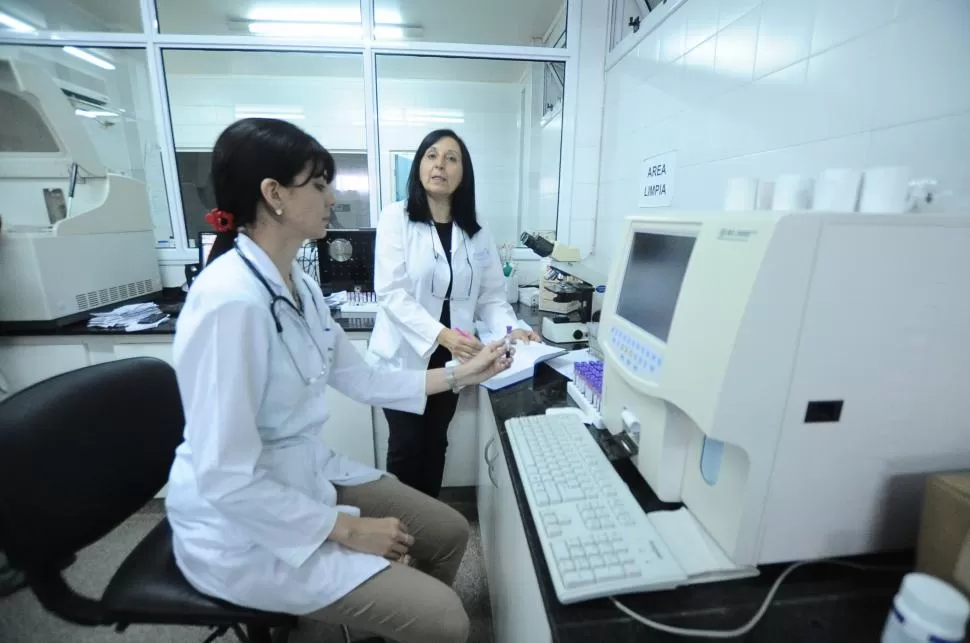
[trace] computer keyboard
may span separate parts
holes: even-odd
[[[507,434],[558,599],[565,604],[611,595],[675,587],[686,579],[686,575],[654,528],[585,425],[575,415],[545,415],[514,418],[506,422]]]

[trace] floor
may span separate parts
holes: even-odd
[[[85,628],[62,621],[43,610],[29,590],[22,590],[6,598],[0,598],[0,643],[201,643],[209,633],[206,629],[168,626],[133,626],[119,635],[110,628]],[[79,592],[88,596],[98,596],[124,557],[163,515],[160,503],[153,503],[133,516],[105,538],[83,551],[66,575],[68,582]],[[459,501],[452,504],[468,517],[472,525],[472,535],[455,584],[455,589],[463,601],[471,621],[470,643],[492,643],[492,633],[489,598],[478,524],[472,503]],[[293,643],[344,643],[339,628],[305,621],[289,640]],[[219,641],[227,643],[236,643],[236,637],[230,633]],[[366,633],[355,633],[355,638],[365,638]]]

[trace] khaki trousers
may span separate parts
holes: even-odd
[[[391,562],[390,567],[380,572],[331,605],[310,614],[306,618],[366,631],[400,643],[466,643],[469,631],[469,620],[460,599],[450,586],[454,580],[468,541],[469,525],[466,519],[454,509],[387,476],[376,481],[360,485],[337,488],[339,503],[359,507],[362,517],[395,517],[401,520],[415,540],[409,551],[415,566],[411,567]]]

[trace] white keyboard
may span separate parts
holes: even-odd
[[[654,528],[585,425],[575,415],[545,415],[516,418],[506,421],[507,434],[558,599],[565,604],[611,595],[671,588],[686,580],[686,575]]]

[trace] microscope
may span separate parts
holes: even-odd
[[[591,332],[598,324],[599,313],[594,308],[594,299],[601,303],[606,278],[581,263],[579,249],[523,232],[519,241],[542,258],[550,257],[549,274],[540,278],[539,310],[561,313],[557,316],[544,318],[541,327],[541,334],[545,340],[558,344],[581,343],[590,341]]]

